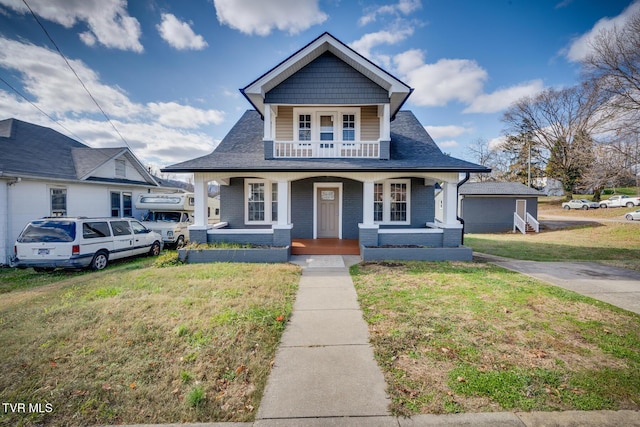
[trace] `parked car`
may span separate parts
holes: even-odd
[[[640,206],[640,197],[631,197],[624,195],[617,195],[609,198],[600,202],[600,208],[617,207],[621,207],[625,206],[631,208],[635,206]]]
[[[19,268],[33,267],[37,271],[51,271],[57,268],[78,269],[87,267],[94,270],[103,270],[110,260],[145,254],[158,256],[163,247],[162,236],[150,230],[135,219],[121,218],[102,218],[62,217],[60,218],[45,218],[31,221],[20,234],[15,244],[12,266]]]
[[[640,210],[637,210],[626,214],[625,217],[626,219],[630,221],[635,220],[640,220]]]
[[[594,202],[584,199],[575,199],[570,201],[562,203],[562,208],[566,210],[573,209],[581,209],[585,210],[597,208],[599,207],[598,203]]]

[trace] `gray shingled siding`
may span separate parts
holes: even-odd
[[[326,52],[265,94],[265,104],[279,103],[294,104],[331,104],[335,105],[354,104],[369,104],[390,103],[388,91],[378,85],[331,53]]]
[[[434,186],[424,186],[424,179],[418,178],[411,178],[411,225],[400,225],[396,226],[390,225],[381,225],[380,228],[424,228],[427,222],[434,222],[435,212]]]
[[[229,223],[227,228],[253,228],[258,229],[271,228],[271,225],[245,225],[244,220],[245,215],[244,194],[244,178],[232,178],[229,185],[224,185],[220,186],[220,195],[221,199],[220,214],[220,221]]]
[[[465,223],[465,233],[483,233],[506,232],[513,230],[513,214],[516,208],[516,200],[527,200],[527,211],[537,219],[537,197],[475,197],[465,196],[462,200],[462,217]]]
[[[207,241],[207,230],[189,230],[189,235],[188,240],[192,243],[206,243]]]

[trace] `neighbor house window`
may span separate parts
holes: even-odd
[[[405,224],[410,223],[410,180],[405,179],[399,180],[389,180],[379,183],[374,183],[374,221],[380,223]]]
[[[115,176],[118,177],[126,177],[126,164],[125,160],[121,159],[116,159],[115,162]]]
[[[112,191],[110,195],[111,201],[111,217],[133,217],[132,206],[132,194],[128,192],[122,192]]]
[[[278,189],[277,184],[266,180],[246,180],[245,190],[246,198],[245,215],[246,223],[271,223],[277,221],[277,216],[278,204],[277,199]]]
[[[58,217],[62,217],[67,215],[67,190],[62,188],[50,188],[51,216]]]

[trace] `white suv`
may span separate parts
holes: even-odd
[[[14,249],[15,255],[11,265],[20,268],[32,267],[37,271],[50,271],[56,268],[68,268],[75,269],[88,267],[94,270],[103,270],[111,259],[118,259],[143,254],[157,256],[163,248],[162,237],[157,233],[150,230],[136,220],[125,218],[78,218],[45,218],[33,221],[28,224],[17,239]]]

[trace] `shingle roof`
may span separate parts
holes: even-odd
[[[489,172],[486,167],[468,162],[443,154],[411,111],[400,111],[391,123],[390,160],[368,159],[264,159],[263,122],[258,112],[254,110],[247,110],[213,152],[205,156],[166,167],[162,171],[171,172],[216,172],[305,170],[310,171],[405,171],[454,171]]]
[[[540,196],[545,195],[539,191],[517,182],[479,182],[469,183],[469,182],[462,185],[459,189],[459,194],[467,196],[470,195],[498,195],[503,196],[507,195],[516,196]]]

